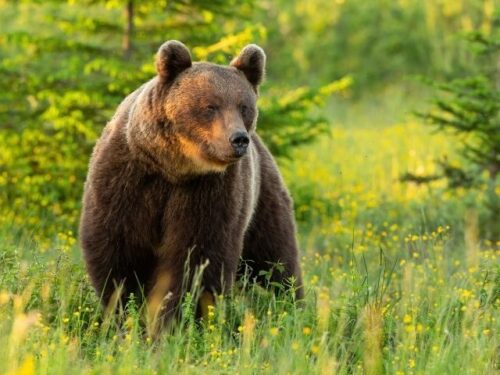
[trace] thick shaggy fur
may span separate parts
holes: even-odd
[[[88,272],[94,286],[104,305],[108,305],[119,285],[123,296],[145,294],[153,316],[161,315],[163,323],[170,319],[182,296],[183,281],[191,282],[195,268],[206,263],[201,284],[205,291],[218,294],[228,290],[237,276],[241,258],[250,267],[252,275],[259,281],[259,271],[268,270],[277,262],[284,264],[284,273],[273,272],[273,280],[287,285],[287,278],[294,277],[297,297],[303,296],[291,200],[271,155],[255,132],[257,113],[256,102],[258,87],[264,75],[265,56],[259,47],[250,45],[227,67],[204,63],[192,63],[189,51],[179,42],[169,41],[160,48],[156,63],[158,75],[126,98],[104,130],[93,152],[85,188],[80,229],[80,237]],[[235,157],[228,139],[236,130],[245,131],[250,137],[247,153],[241,157]]]

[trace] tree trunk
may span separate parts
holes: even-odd
[[[499,90],[500,90],[500,52],[497,52],[495,56],[494,54],[495,73],[496,83],[496,89]]]
[[[125,17],[125,25],[122,43],[122,47],[123,55],[126,60],[130,59],[132,55],[133,44],[132,42],[134,30],[134,7],[133,0],[129,0],[131,1],[127,1],[124,13]]]

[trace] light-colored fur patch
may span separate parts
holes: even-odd
[[[171,295],[171,288],[172,278],[169,272],[165,270],[165,271],[159,273],[152,289],[148,297],[147,304],[147,330],[150,337],[155,337],[161,329],[161,315],[162,309],[164,309]]]
[[[249,175],[250,187],[248,209],[246,210],[247,214],[244,224],[245,231],[246,231],[250,223],[257,205],[258,200],[259,196],[260,186],[260,167],[259,156],[255,146],[251,143],[248,151],[249,165],[248,169]]]
[[[222,172],[226,169],[226,165],[222,164],[218,164],[210,161],[204,158],[200,149],[199,145],[185,137],[181,136],[178,136],[181,151],[188,159],[192,161],[198,172]]]

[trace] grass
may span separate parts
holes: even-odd
[[[120,326],[102,315],[85,275],[74,233],[63,232],[42,247],[30,239],[41,233],[15,237],[7,226],[0,233],[0,373],[27,374],[129,373],[250,374],[259,373],[296,374],[493,374],[498,372],[498,348],[500,277],[499,267],[500,245],[481,237],[481,224],[484,208],[482,192],[447,192],[439,182],[428,187],[401,184],[397,177],[404,171],[432,172],[434,158],[453,153],[452,140],[430,133],[418,124],[406,123],[400,125],[354,128],[337,128],[313,145],[299,149],[291,159],[282,163],[285,178],[295,195],[306,290],[306,302],[301,309],[285,298],[276,298],[260,288],[235,288],[232,295],[221,298],[205,322],[194,321],[192,299],[188,296],[183,304],[184,317],[177,327],[155,344],[142,334],[141,306],[129,304],[125,323]]]

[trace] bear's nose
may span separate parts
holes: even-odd
[[[232,145],[236,155],[239,157],[244,155],[245,154],[250,141],[250,140],[247,133],[243,131],[236,131],[230,138],[231,145]]]

